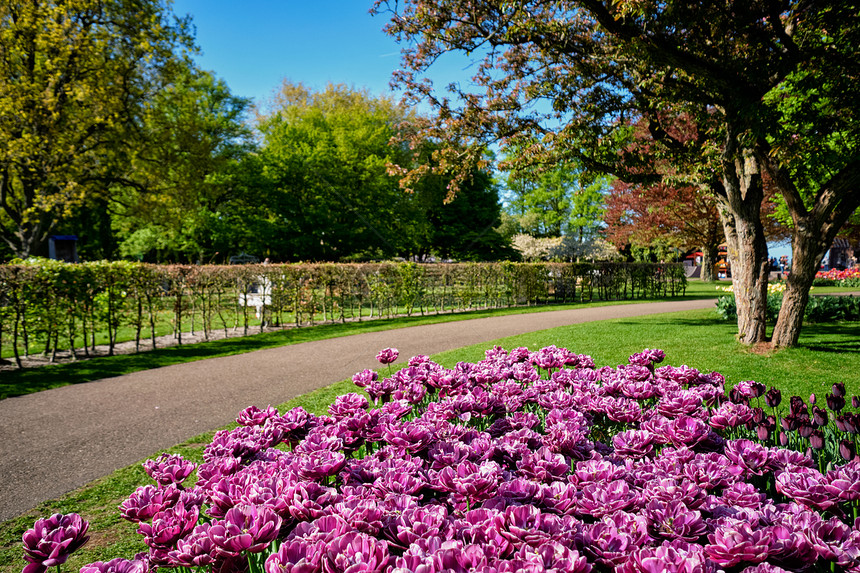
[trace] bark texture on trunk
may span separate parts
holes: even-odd
[[[761,175],[755,157],[749,152],[740,148],[731,133],[727,137],[723,158],[723,175],[722,188],[715,189],[726,239],[738,317],[738,339],[745,344],[753,344],[766,341],[766,326],[768,266],[766,240],[761,220],[761,205],[764,194]]]
[[[860,162],[849,163],[818,189],[813,202],[809,202],[794,184],[786,168],[773,162],[768,154],[761,153],[759,159],[783,197],[794,224],[792,239],[792,265],[787,281],[781,309],[772,337],[772,343],[775,348],[796,346],[800,336],[803,318],[811,287],[820,262],[840,230],[854,211],[860,206]]]
[[[706,245],[703,249],[701,279],[704,282],[711,282],[716,280],[714,269],[718,254],[718,246]]]

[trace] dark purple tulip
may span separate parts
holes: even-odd
[[[843,397],[846,395],[846,391],[845,384],[841,382],[832,384],[832,395],[839,397]]]
[[[399,355],[399,351],[395,348],[385,348],[379,352],[376,356],[376,358],[381,364],[385,365],[390,364],[397,360]]]
[[[839,452],[841,457],[847,461],[850,461],[855,458],[856,454],[855,447],[853,441],[844,439],[839,441]]]
[[[790,413],[793,415],[798,415],[803,413],[807,413],[807,406],[801,397],[797,396],[792,396],[790,399]],[[811,399],[815,399],[812,396]]]
[[[817,429],[810,434],[809,438],[811,447],[816,450],[822,450],[825,445],[825,439],[824,434],[821,430]]]
[[[80,573],[147,573],[149,569],[146,559],[137,559],[129,560],[122,558],[116,558],[106,562],[96,562],[85,565],[80,568]]]
[[[811,423],[802,423],[798,425],[797,430],[799,435],[804,438],[809,438],[812,434],[815,428]]]
[[[756,428],[757,437],[761,441],[767,441],[770,437],[772,430],[765,424],[759,424]]]
[[[145,461],[143,466],[147,474],[160,485],[165,486],[173,484],[181,484],[196,468],[196,464],[186,460],[179,454],[172,454],[162,453],[158,458]]]
[[[815,425],[819,427],[825,427],[828,423],[828,415],[826,410],[815,405],[812,409],[812,418]]]
[[[854,395],[852,398],[851,403],[852,401],[852,407],[856,409],[860,407],[860,396]]]
[[[787,433],[781,431],[778,436],[779,444],[784,447],[788,446],[789,442],[789,437]]]
[[[89,523],[76,513],[64,514],[56,513],[49,517],[37,520],[32,528],[27,530],[22,536],[24,553],[24,558],[29,564],[23,568],[23,573],[42,573],[50,567],[63,565],[71,554],[87,542],[89,538],[87,534]]]
[[[281,518],[269,507],[261,506],[244,505],[230,509],[226,514],[223,520],[213,522],[209,530],[209,534],[216,547],[217,554],[225,556],[233,556],[245,551],[254,553],[263,551],[278,535],[282,522]]]
[[[826,398],[827,405],[830,410],[836,412],[840,412],[846,405],[845,397],[833,394],[828,394]]]
[[[765,395],[765,400],[767,405],[772,408],[776,408],[781,402],[781,391],[775,387],[771,387]]]

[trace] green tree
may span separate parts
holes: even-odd
[[[405,42],[402,70],[395,77],[412,101],[426,100],[439,111],[436,121],[421,135],[472,143],[471,160],[480,162],[489,139],[526,151],[515,158],[520,165],[550,164],[575,158],[589,169],[612,173],[634,182],[645,177],[655,158],[677,167],[670,174],[711,191],[718,202],[736,284],[739,338],[747,344],[766,341],[767,247],[760,209],[764,195],[763,173],[767,173],[784,200],[793,224],[793,263],[782,309],[772,337],[774,346],[795,345],[817,262],[844,223],[860,204],[860,145],[860,90],[855,89],[860,69],[860,12],[854,4],[833,0],[809,4],[800,0],[707,2],[586,0],[509,2],[453,0],[442,5],[426,0],[405,3],[377,0],[375,12],[391,12],[389,32]],[[460,52],[479,58],[472,83],[451,84],[453,94],[441,95],[423,80],[424,73],[444,52]],[[459,146],[437,156],[440,168],[455,169],[468,163]],[[627,150],[635,125],[647,124],[650,142],[633,153]],[[696,125],[696,138],[679,134],[674,126],[683,115]]]
[[[172,76],[172,70],[188,65],[183,54],[192,47],[188,21],[174,18],[168,0],[10,0],[0,3],[0,203],[0,237],[18,257],[46,253],[48,237],[62,219],[87,200],[104,192],[124,172],[125,154],[136,139],[135,126],[143,104]]]
[[[576,242],[582,242],[598,237],[603,225],[604,197],[610,178],[590,174],[579,168],[566,165],[561,165],[550,169],[525,170],[512,173],[506,178],[507,196],[507,212],[518,222],[518,231],[534,237],[558,237],[564,235]]]
[[[114,186],[111,190],[112,224],[120,242],[119,251],[124,256],[162,260],[207,260],[219,253],[230,250],[235,237],[233,214],[243,212],[248,206],[247,166],[239,166],[252,150],[251,131],[245,123],[249,100],[232,95],[225,83],[200,70],[186,69],[165,89],[149,98],[142,115],[142,144],[131,152],[124,181],[130,184]]]
[[[368,92],[331,84],[323,91],[313,92],[301,85],[286,82],[265,115],[259,117],[258,128],[262,136],[261,160],[272,191],[267,203],[267,222],[272,231],[271,253],[278,258],[290,260],[344,260],[409,255],[415,245],[417,228],[414,223],[419,214],[412,198],[400,189],[396,178],[388,173],[388,165],[405,159],[404,149],[388,144],[402,123],[411,121],[411,114],[388,97],[372,97]]]

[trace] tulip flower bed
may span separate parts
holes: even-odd
[[[251,407],[238,414],[239,427],[216,433],[199,468],[175,455],[164,455],[143,464],[155,484],[140,487],[119,507],[123,517],[136,524],[149,549],[148,553],[86,565],[82,573],[143,573],[159,568],[193,568],[215,572],[283,573],[292,572],[586,572],[590,571],[657,572],[860,570],[860,467],[854,441],[860,416],[848,410],[843,386],[836,384],[822,408],[793,396],[787,415],[779,416],[780,391],[752,382],[741,382],[725,394],[723,376],[686,367],[660,366],[664,352],[650,349],[633,355],[625,366],[597,368],[590,357],[558,348],[504,350],[496,346],[483,361],[443,368],[422,355],[411,359],[407,367],[385,378],[367,369],[352,378],[378,407],[356,392],[337,397],[326,416],[315,417],[299,407],[284,413]],[[76,514],[57,515],[39,522],[23,536],[28,573],[39,573],[64,562],[69,553],[86,541],[87,525]],[[397,352],[388,348],[377,356],[384,365],[394,361]],[[182,485],[196,471],[195,486]]]
[[[836,269],[832,269],[828,271],[819,271],[815,276],[814,284],[820,286],[829,286],[856,287],[860,286],[860,268],[855,268],[840,270]]]

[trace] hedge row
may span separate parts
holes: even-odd
[[[27,354],[36,342],[46,354],[68,349],[77,358],[78,349],[86,354],[96,343],[96,333],[106,333],[111,355],[121,328],[130,328],[137,347],[147,338],[154,349],[158,327],[168,323],[181,344],[182,331],[201,329],[206,339],[215,328],[247,334],[252,325],[287,326],[356,319],[553,303],[565,303],[683,295],[687,285],[683,267],[675,264],[565,263],[511,263],[425,264],[405,263],[247,265],[218,266],[156,265],[118,261],[71,264],[40,260],[0,267],[0,343],[6,342],[19,365],[20,348]]]

